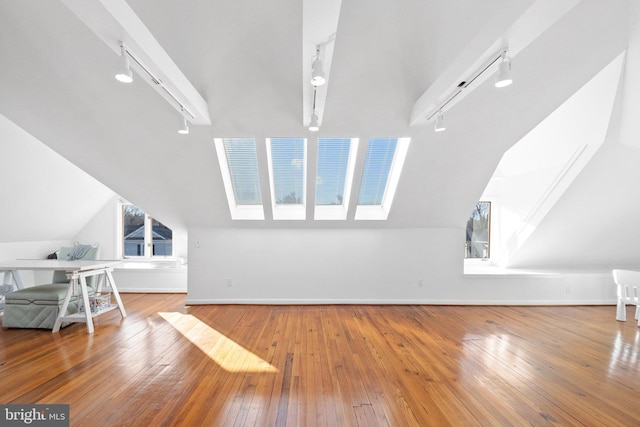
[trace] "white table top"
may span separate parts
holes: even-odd
[[[86,271],[117,266],[121,262],[116,260],[69,260],[43,259],[22,259],[16,260],[0,261],[0,271],[13,270],[54,270],[77,271]]]

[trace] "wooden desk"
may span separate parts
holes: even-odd
[[[19,276],[19,270],[62,270],[67,272],[70,279],[68,291],[53,328],[52,332],[58,332],[63,321],[68,322],[85,322],[89,333],[94,333],[92,318],[105,312],[118,308],[123,318],[127,317],[126,312],[112,275],[113,267],[119,264],[119,261],[81,260],[66,261],[62,260],[50,260],[19,260],[0,262],[0,272],[4,272],[4,285],[14,283],[18,289],[24,289],[23,284]],[[117,303],[92,314],[87,286],[86,277],[96,276],[97,285],[95,291],[96,295],[101,293],[106,280]],[[84,306],[84,312],[65,315],[72,296],[78,286]]]

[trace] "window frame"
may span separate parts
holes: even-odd
[[[128,202],[122,202],[117,205],[118,214],[117,215],[118,220],[116,242],[117,240],[117,255],[119,259],[136,260],[167,259],[175,259],[175,246],[172,241],[171,248],[171,255],[153,255],[153,217],[146,213],[145,211],[133,204]],[[144,212],[144,218],[143,222],[144,226],[144,241],[143,245],[144,253],[143,255],[125,255],[124,244],[124,208],[127,206],[132,206],[137,207],[140,211]],[[174,231],[171,229],[173,237]]]
[[[355,220],[387,220],[393,201],[410,144],[411,138],[407,137],[401,137],[397,139],[396,147],[389,171],[386,184],[381,203],[377,205],[363,205],[357,204],[355,214]],[[380,138],[370,138],[367,145],[367,151],[368,153],[370,143],[374,140]],[[359,191],[362,191],[362,178]],[[365,163],[366,161],[366,153],[365,155]]]
[[[306,220],[307,191],[307,178],[308,146],[308,142],[307,138],[301,137],[270,137],[265,139],[266,145],[268,165],[272,213],[273,220]],[[278,139],[284,139],[301,140],[303,144],[302,179],[302,204],[277,204],[277,197],[275,189],[274,168],[272,154],[272,141]]]
[[[341,205],[321,205],[317,204],[317,194],[318,164],[320,160],[318,155],[316,167],[316,184],[315,188],[316,194],[316,203],[314,209],[314,220],[345,220],[347,216],[352,190],[355,167],[359,142],[359,138],[318,138],[318,153],[320,150],[320,144],[322,140],[349,139],[350,141],[348,157],[346,168],[344,181],[343,198]]]
[[[246,205],[241,205],[237,203],[226,151],[224,145],[225,139],[249,139],[253,140],[256,148],[256,164],[258,177],[260,178],[257,154],[257,143],[254,138],[214,138],[214,143],[218,159],[229,208],[232,220],[265,220],[264,207],[264,199],[261,194],[262,203],[258,204]]]
[[[464,257],[465,261],[480,260],[489,260],[491,257],[491,245],[492,223],[492,218],[493,202],[489,200],[484,200],[484,199],[477,202],[474,208],[475,210],[479,204],[483,203],[488,205],[487,231],[486,252],[486,256],[478,257],[471,257],[467,256],[470,250],[468,244],[474,240],[467,240],[468,224],[472,217],[471,215],[467,220],[467,224],[465,227],[465,236]],[[473,210],[472,213],[473,216]]]

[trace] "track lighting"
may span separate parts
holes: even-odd
[[[495,70],[495,64],[498,63],[498,70],[496,74],[494,86],[498,88],[509,86],[513,81],[511,70],[511,58],[507,56],[508,48],[504,47],[501,51],[497,52],[492,56],[490,61],[483,66],[474,74],[459,82],[451,94],[447,97],[426,115],[426,121],[429,122],[435,117],[435,123],[434,130],[437,132],[445,131],[446,127],[444,123],[443,112],[444,108],[450,109],[457,102],[464,97],[463,91],[468,91],[471,85],[477,81],[482,82],[486,80],[480,79],[483,74],[487,72],[486,77]]]
[[[121,43],[121,54],[119,62],[119,66],[114,78],[123,83],[131,83],[133,79],[132,76],[132,72],[129,63],[128,55],[125,47],[124,43]]]
[[[187,120],[184,114],[184,108],[182,108],[182,112],[181,116],[180,127],[178,130],[178,133],[184,135],[189,134],[189,128]]]
[[[189,124],[186,117],[186,113],[190,116],[192,120],[197,118],[192,112],[185,108],[183,102],[177,99],[167,87],[165,87],[160,79],[156,77],[128,50],[123,42],[120,43],[121,52],[119,69],[115,76],[117,80],[124,83],[128,83],[132,82],[132,72],[129,61],[130,57],[135,63],[137,72],[142,71],[144,75],[148,76],[148,80],[154,82],[156,89],[160,89],[167,99],[171,99],[174,103],[174,107],[179,107],[180,113],[181,111],[179,133],[184,135],[189,133]]]
[[[319,130],[318,115],[316,111],[314,111],[311,116],[311,118],[310,123],[308,129],[313,132],[317,132]]]
[[[322,67],[322,63],[320,59],[316,58],[313,62],[312,67],[312,73],[311,84],[314,86],[321,86],[325,84],[326,80]]]
[[[312,114],[311,116],[310,123],[308,127],[309,130],[313,132],[317,132],[319,129],[319,119],[316,107],[317,90],[314,86],[313,95]]]
[[[504,50],[501,55],[501,62],[499,63],[497,75],[496,76],[495,87],[500,88],[508,86],[513,82],[511,70],[511,59],[507,56],[507,52],[508,51]]]
[[[444,120],[442,111],[440,110],[437,115],[434,127],[434,131],[437,132],[441,132],[446,130],[446,127],[444,123]]]
[[[320,50],[319,45],[316,49],[316,57],[312,64],[312,71],[311,84],[315,87],[321,86],[325,84],[326,80],[322,65],[322,61],[320,59]]]

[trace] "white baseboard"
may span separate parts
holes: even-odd
[[[127,293],[181,293],[186,294],[187,290],[183,288],[131,288],[121,289],[119,286],[118,292],[122,294]]]
[[[369,300],[365,299],[199,299],[187,298],[186,305],[229,305],[233,304],[244,305],[488,305],[518,306],[569,305],[616,305],[616,300],[561,300],[509,301],[488,300],[478,301],[450,300],[408,299],[390,299],[386,300],[374,299]]]

